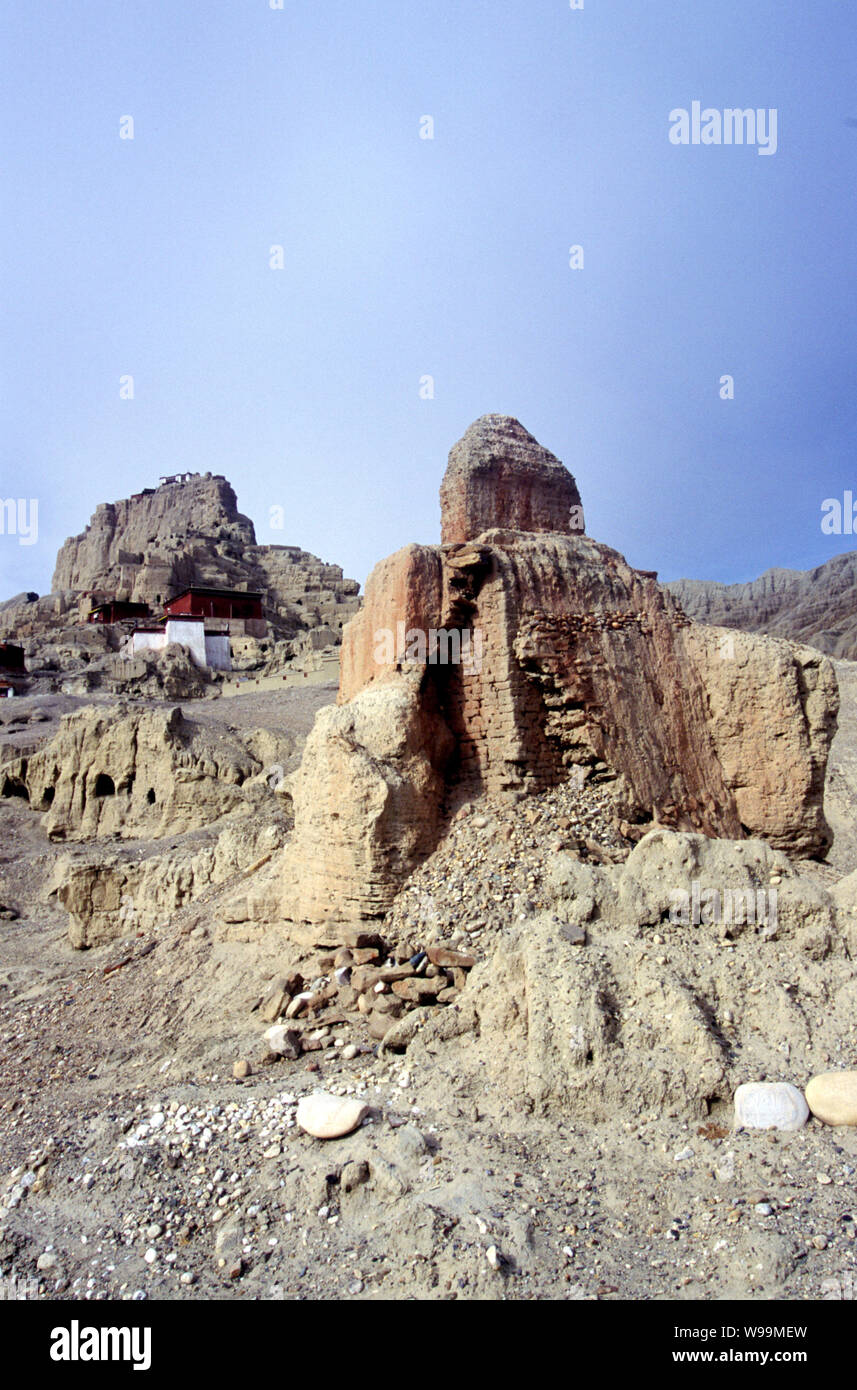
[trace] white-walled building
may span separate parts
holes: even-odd
[[[204,618],[188,615],[169,616],[163,625],[140,626],[131,633],[122,648],[122,654],[132,656],[146,650],[159,651],[174,643],[186,647],[197,666],[214,670],[232,671],[229,633],[206,630]]]

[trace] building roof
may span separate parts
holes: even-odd
[[[167,600],[167,604],[171,603],[188,594],[196,594],[208,597],[214,597],[234,599],[262,599],[263,595],[261,591],[238,590],[194,585],[190,585]]]
[[[90,610],[91,614],[105,609],[122,607],[144,611],[148,611],[148,606],[147,604],[134,601],[118,599],[109,599],[93,605]]]

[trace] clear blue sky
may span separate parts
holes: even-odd
[[[3,0],[0,34],[6,69],[2,86],[2,495],[40,499],[38,544],[0,535],[0,598],[26,588],[47,592],[59,543],[84,527],[96,505],[154,484],[162,471],[209,470],[229,476],[262,541],[300,544],[362,581],[373,563],[409,540],[438,540],[437,492],[449,447],[483,412],[513,413],[576,474],[590,533],[665,577],[750,578],[775,563],[806,568],[852,546],[852,538],[821,534],[821,501],[857,484],[855,260],[857,121],[857,12],[849,0],[586,0],[583,12],[560,0],[291,0],[277,11],[265,0]],[[777,108],[779,148],[671,145],[668,114],[697,100],[710,107]],[[722,374],[735,376],[735,400],[719,399]],[[584,269],[568,268],[570,244],[584,246]],[[284,246],[285,269],[269,269],[269,247]],[[120,400],[119,378],[134,375],[135,399]],[[284,531],[267,526],[274,505],[286,507]],[[122,115],[134,116],[134,141],[118,138]],[[422,375],[435,377],[435,399],[419,399]],[[419,139],[421,116],[434,117],[435,140]]]

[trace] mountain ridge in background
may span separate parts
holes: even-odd
[[[814,568],[804,571],[773,567],[756,579],[745,583],[726,584],[715,581],[683,579],[665,584],[689,617],[699,622],[781,637],[806,643],[835,658],[857,661],[857,550],[845,552]]]

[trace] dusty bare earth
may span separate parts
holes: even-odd
[[[683,1089],[716,1050],[727,1080],[789,1079],[802,1087],[815,1069],[857,1064],[852,941],[824,943],[810,924],[764,946],[751,931],[728,941],[703,927],[586,925],[584,945],[559,938],[574,916],[556,881],[557,857],[574,843],[586,864],[620,864],[632,849],[611,826],[609,785],[570,786],[514,805],[476,804],[454,822],[438,853],[415,874],[379,931],[391,943],[447,942],[477,959],[454,1011],[481,1000],[477,1032],[432,1034],[401,1054],[380,1048],[359,1012],[342,1010],[303,1027],[320,1046],[294,1059],[271,1062],[257,1005],[274,977],[298,967],[308,982],[329,975],[333,935],[233,919],[236,881],[215,885],[156,929],[85,952],[70,949],[67,915],[49,889],[59,847],[45,838],[39,815],[17,796],[0,800],[0,901],[19,916],[0,920],[0,1296],[44,1298],[257,1299],[811,1299],[852,1297],[857,1276],[857,1128],[831,1129],[814,1120],[795,1134],[733,1130],[730,1087],[713,1082],[703,1107],[683,1103]],[[514,964],[529,924],[557,949],[527,966],[561,1017],[566,989],[586,989],[587,971],[609,971],[616,988],[598,1003],[620,1063],[614,1077],[545,1110],[521,1080]],[[799,883],[830,888],[857,866],[857,664],[838,663],[843,705],[828,776],[827,814],[837,836],[828,864],[796,864]],[[302,742],[332,686],[184,703],[193,721],[270,728]],[[365,1098],[370,1119],[352,1135],[325,1144],[295,1126],[296,1101],[320,1087]],[[0,742],[33,751],[49,737],[60,715],[95,697],[46,696],[7,702]],[[669,1057],[686,1056],[686,1070],[654,1086],[645,1034],[666,1027],[674,1012]],[[250,1060],[251,1076],[233,1080],[233,1063]],[[493,990],[504,1006],[489,1028]]]

